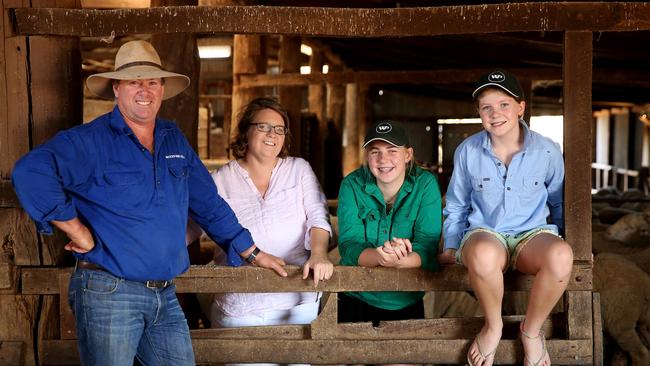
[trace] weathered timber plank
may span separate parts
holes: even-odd
[[[14,265],[12,260],[7,257],[3,256],[0,260],[0,290],[11,290],[12,293],[15,293],[15,289],[16,289],[19,278],[16,274],[16,269]]]
[[[242,327],[236,328],[216,328],[196,330],[191,330],[192,339],[281,339],[292,340],[309,339],[309,325],[278,325],[276,326]]]
[[[391,321],[381,321],[378,327],[373,327],[371,323],[342,323],[338,324],[336,339],[344,339],[353,340],[362,339],[366,340],[393,339],[445,339],[449,340],[458,339],[472,339],[480,331],[484,324],[484,317],[466,317],[462,318],[446,318]],[[524,318],[523,314],[515,316],[504,316],[503,338],[516,338],[519,334],[519,324]],[[549,337],[555,333],[557,328],[562,328],[562,322],[560,317],[553,317],[544,322],[542,329]]]
[[[21,355],[21,362],[14,365],[35,365],[34,356],[34,352],[28,351],[34,349],[35,345],[33,331],[36,325],[39,303],[39,296],[5,295],[0,295],[0,325],[0,340],[13,341],[17,341],[22,343],[25,351]]]
[[[566,298],[567,330],[567,335],[569,339],[584,339],[593,337],[592,310],[592,291],[567,291],[565,298]]]
[[[29,217],[23,210],[16,208],[7,208],[5,209],[0,209],[0,233],[4,233],[0,238],[0,243],[3,249],[11,253],[12,258],[14,265],[39,265],[40,263],[37,235],[35,226]]]
[[[145,33],[219,33],[242,34],[277,34],[307,36],[367,37],[412,36],[427,36],[449,34],[472,34],[526,31],[557,31],[568,30],[621,31],[650,30],[650,4],[617,2],[613,3],[595,2],[575,3],[527,3],[406,8],[365,9],[361,8],[273,7],[248,6],[193,7],[189,6],[139,9],[98,10],[90,9],[74,10],[54,9],[29,9],[23,8],[14,10],[17,35],[71,35],[83,37],[109,36],[113,30],[117,36]]]
[[[0,340],[0,365],[21,365],[21,356],[23,348],[23,342],[17,341],[8,341]]]
[[[289,126],[292,136],[290,148],[290,155],[308,158],[308,156],[303,149],[303,137],[301,116],[302,98],[302,88],[293,86],[283,86],[278,89],[278,99],[285,109],[289,117]],[[279,68],[281,74],[290,73],[299,73],[302,56],[300,50],[301,41],[300,37],[282,36],[280,40],[280,47],[278,53]],[[305,141],[306,147],[309,148],[308,141]]]
[[[59,310],[60,332],[60,339],[76,339],[76,321],[68,302],[68,288],[70,276],[65,273],[58,272],[59,294]]]
[[[33,147],[38,146],[52,137],[59,131],[82,123],[82,108],[83,102],[81,68],[75,66],[81,64],[79,37],[30,37],[29,42],[30,73],[30,90],[32,103],[31,107],[33,128],[31,132]],[[46,59],[49,62],[41,62]]]
[[[14,37],[4,39],[4,68],[3,72],[5,84],[1,87],[6,89],[6,99],[2,100],[3,106],[2,116],[7,116],[1,127],[3,131],[0,135],[0,172],[0,178],[7,179],[10,175],[14,164],[20,157],[29,151],[29,99],[28,94],[27,45],[25,37]]]
[[[0,208],[20,208],[21,206],[16,195],[12,185],[11,181],[7,179],[0,179]]]
[[[332,339],[337,338],[338,334],[337,324],[338,320],[337,314],[338,314],[338,293],[325,293],[321,300],[321,304],[324,304],[323,309],[316,319],[311,324],[311,339]]]
[[[472,340],[385,340],[381,341],[347,340],[256,340],[192,339],[197,363],[232,363],[263,361],[275,363],[347,364],[360,363],[464,363],[467,350]],[[553,340],[547,340],[548,351],[554,364],[574,365],[591,363],[592,357],[591,340]],[[78,364],[75,341],[50,340],[44,342],[45,355],[41,362],[45,364],[59,365]],[[523,358],[520,340],[501,340],[494,363],[507,364],[520,364]]]
[[[588,260],[592,257],[591,238],[591,173],[593,130],[593,120],[591,103],[593,50],[592,32],[566,32],[564,37],[563,80],[564,131],[565,177],[564,216],[566,232],[566,238],[573,248],[574,252],[574,258],[580,260]]]
[[[604,353],[603,336],[602,319],[601,312],[600,293],[595,292],[591,295],[593,296],[593,301],[592,305],[593,309],[593,343],[594,341],[593,350],[593,366],[604,366]]]
[[[470,290],[465,268],[458,265],[444,267],[442,272],[432,272],[420,269],[369,268],[359,267],[337,266],[330,280],[321,282],[316,290],[326,292],[362,291],[455,291]],[[285,292],[289,291],[310,292],[314,291],[312,279],[302,280],[302,268],[295,266],[285,266],[289,277],[281,278],[272,270],[254,267],[242,267],[238,268],[209,265],[195,266],[190,267],[188,271],[175,279],[178,292],[209,293],[232,292]],[[23,267],[21,271],[22,294],[59,294],[57,272],[71,272],[71,268],[32,268]],[[569,283],[569,290],[590,290],[592,286],[592,276],[590,264],[574,264],[572,276]],[[508,274],[506,278],[506,289],[531,289],[533,277],[519,274]]]

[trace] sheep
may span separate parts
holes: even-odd
[[[650,242],[650,210],[646,209],[645,211],[638,213],[631,213],[624,216],[619,219],[606,230],[606,239],[613,240],[625,243],[629,246],[647,246],[647,243]]]
[[[609,253],[601,253],[596,256],[593,271],[593,277],[594,290],[601,293],[601,305],[604,329],[619,345],[626,352],[630,355],[634,365],[650,365],[650,353],[642,341],[641,336],[646,343],[650,341],[647,337],[650,323],[650,276],[629,260],[620,255]],[[636,327],[641,330],[637,333]]]

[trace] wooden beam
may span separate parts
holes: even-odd
[[[465,362],[466,351],[471,343],[471,339],[445,340],[393,340],[284,340],[200,339],[194,338],[193,345],[197,363],[234,363],[262,361],[278,363],[345,364],[362,363],[366,364],[397,363],[429,364],[434,363],[457,364]],[[547,341],[547,348],[553,364],[574,365],[590,364],[592,360],[592,340],[562,340],[552,339]],[[75,341],[49,340],[43,342],[43,355],[41,363],[51,365],[70,365],[79,364]],[[495,364],[521,364],[522,357],[520,340],[502,339],[495,356]]]
[[[369,268],[361,267],[336,266],[331,279],[320,283],[316,290],[326,292],[361,291],[460,291],[471,290],[465,268],[459,265],[444,266],[442,272],[434,272],[418,269]],[[194,266],[175,279],[178,292],[207,293],[234,292],[285,292],[289,291],[310,292],[315,290],[311,279],[302,280],[302,268],[295,266],[285,266],[289,277],[281,278],[272,270],[249,266],[236,268],[210,265]],[[21,267],[22,294],[59,294],[58,274],[60,271],[71,272],[72,268]],[[572,276],[568,285],[570,290],[590,290],[592,286],[591,264],[587,263],[575,263],[573,269]],[[514,274],[506,277],[506,289],[526,290],[531,288],[533,276]]]
[[[564,40],[563,80],[564,130],[565,177],[564,216],[566,232],[566,238],[573,248],[575,259],[588,260],[592,257],[591,242],[591,173],[593,129],[593,120],[591,103],[593,51],[592,32],[566,32]]]
[[[113,31],[116,36],[131,34],[183,33],[260,34],[276,34],[304,36],[362,37],[421,36],[498,33],[506,32],[582,30],[601,31],[629,31],[650,30],[650,3],[563,2],[535,3],[520,3],[409,8],[336,8],[255,6],[181,7],[105,10],[86,9],[74,10],[50,8],[42,9],[32,9],[22,8],[14,10],[15,30],[18,35],[62,35],[86,37],[110,36]]]
[[[345,116],[342,137],[343,159],[343,176],[346,176],[353,171],[358,168],[360,164],[358,159],[360,146],[358,143],[359,123],[358,115],[359,105],[359,100],[358,96],[359,92],[359,84],[349,83],[351,84],[346,84],[345,107]]]
[[[296,85],[305,86],[324,83],[340,85],[349,83],[362,84],[442,84],[475,83],[478,78],[485,73],[486,69],[451,69],[446,70],[398,71],[356,71],[330,72],[326,74],[313,73],[304,75],[298,74],[282,74],[270,75],[262,74],[241,76],[241,88]],[[562,76],[560,69],[544,68],[508,69],[515,74],[521,80],[561,80]]]

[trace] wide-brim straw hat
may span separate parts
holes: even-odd
[[[189,77],[179,74],[166,71],[162,68],[162,64],[159,55],[151,44],[145,41],[139,40],[128,42],[121,46],[118,51],[115,58],[115,68],[113,72],[100,73],[92,75],[87,78],[86,85],[93,94],[106,99],[115,99],[112,87],[112,80],[126,80],[164,78],[164,89],[163,100],[168,99],[180,93],[188,87],[190,83]]]

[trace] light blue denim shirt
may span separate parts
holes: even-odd
[[[525,135],[524,148],[514,155],[508,168],[494,155],[488,133],[484,131],[474,134],[462,142],[455,151],[453,172],[446,196],[446,203],[443,213],[445,219],[443,227],[444,248],[458,249],[465,232],[478,228],[486,228],[506,234],[514,234],[540,227],[558,230],[563,230],[563,189],[564,171],[563,158],[559,145],[551,140],[529,129],[525,123],[519,123]],[[550,213],[552,225],[546,222]]]

